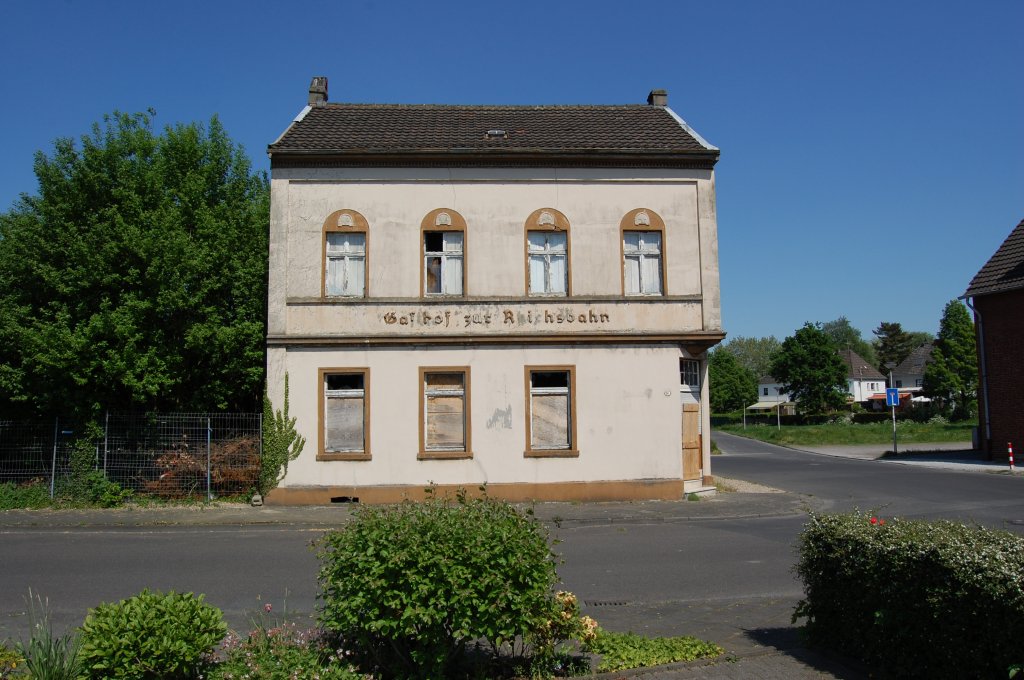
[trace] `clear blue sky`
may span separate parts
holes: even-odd
[[[962,294],[971,278],[1024,215],[1024,2],[870,1],[855,3],[734,1],[614,2],[261,2],[181,1],[173,3],[10,0],[0,5],[4,151],[0,159],[0,209],[7,210],[21,193],[36,191],[32,155],[62,136],[79,137],[106,112],[156,109],[158,125],[220,117],[233,138],[244,145],[258,169],[268,168],[265,150],[304,104],[310,77],[328,76],[331,101],[406,103],[642,103],[651,88],[667,88],[671,107],[723,153],[716,169],[724,326],[731,336],[789,335],[805,321],[828,321],[845,314],[867,339],[880,321],[899,321],[908,330],[936,331],[943,305]]]

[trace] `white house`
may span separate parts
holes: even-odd
[[[725,336],[721,329],[714,168],[720,154],[668,107],[665,91],[652,91],[645,106],[462,106],[328,103],[326,78],[313,79],[307,104],[268,151],[272,162],[267,358],[269,395],[278,407],[289,376],[291,412],[308,444],[268,503],[387,502],[420,495],[430,482],[444,489],[486,485],[491,495],[515,500],[669,498],[709,488],[711,481],[705,352]]]

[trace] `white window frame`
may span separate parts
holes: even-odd
[[[662,231],[643,231],[631,229],[622,231],[623,267],[623,279],[624,291],[626,295],[642,296],[651,296],[662,295],[664,290],[664,261],[662,255],[664,240],[664,235]],[[636,262],[638,285],[638,290],[629,290],[630,279],[627,273],[627,263],[632,260]],[[657,263],[657,274],[653,282],[644,276],[646,262],[653,260]],[[628,235],[638,235],[638,242],[635,248],[627,243]],[[653,236],[657,238],[657,245],[652,244]]]
[[[366,270],[366,247],[367,237],[365,232],[347,231],[328,231],[325,235],[325,295],[329,297],[365,297]],[[362,243],[359,247],[332,250],[331,245],[332,237],[346,239],[355,236],[361,237]],[[342,272],[342,281],[341,290],[335,291],[330,289],[330,273],[332,263],[338,263]],[[358,275],[353,275],[351,263],[360,262],[362,266],[362,273]]]
[[[429,230],[423,232],[423,288],[425,296],[463,296],[465,287],[465,232],[460,230],[445,231],[441,230]],[[448,282],[447,271],[450,266],[449,262],[459,261],[462,276],[457,279],[458,291],[448,290]],[[437,274],[439,291],[430,291],[429,285],[430,261],[433,257],[439,259],[439,270]],[[433,235],[440,235],[442,243],[440,251],[427,250],[427,238]],[[448,250],[449,243],[448,238],[458,236],[458,249]]]
[[[533,229],[527,231],[527,251],[529,279],[529,295],[534,296],[566,296],[568,292],[569,270],[568,247],[568,235],[565,231],[542,230]],[[544,279],[541,283],[540,290],[536,290],[532,264],[535,260],[543,263]],[[561,259],[563,266],[563,276],[561,281],[557,282],[560,286],[560,290],[556,288],[556,283],[553,279],[552,266],[552,259]],[[537,235],[543,236],[545,240],[543,248],[536,248],[531,238]],[[552,246],[549,239],[553,235],[559,236],[563,242],[559,245]]]

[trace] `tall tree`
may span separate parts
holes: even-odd
[[[864,340],[860,331],[852,326],[847,317],[841,316],[833,321],[825,322],[820,325],[821,330],[827,335],[840,350],[851,349],[873,366],[877,363],[874,349],[871,344]]]
[[[903,330],[902,325],[897,322],[881,322],[879,326],[872,331],[876,338],[874,345],[876,352],[878,370],[885,374],[906,359],[920,343],[916,342],[915,337]]]
[[[976,397],[978,377],[977,359],[974,326],[964,305],[959,300],[952,300],[945,306],[938,333],[932,352],[931,361],[926,365],[922,389],[927,396],[953,403],[953,418],[964,419],[971,417],[972,403]]]
[[[751,337],[737,336],[719,347],[733,355],[740,365],[752,372],[756,379],[769,375],[772,358],[782,345],[775,336],[759,337]]]
[[[803,413],[814,414],[826,413],[843,405],[846,401],[847,369],[838,353],[838,347],[819,325],[808,323],[784,340],[780,351],[776,354],[771,367],[772,374],[783,386],[784,391],[790,392],[797,403],[798,410]]]
[[[709,389],[712,412],[721,413],[740,409],[757,400],[757,379],[750,370],[740,364],[730,352],[719,345],[709,354]]]
[[[40,189],[37,195],[23,195],[10,211],[0,215],[0,406],[0,412],[73,415],[88,420],[105,409],[167,409],[172,410],[259,409],[262,390],[269,190],[265,174],[254,174],[242,149],[231,141],[216,116],[207,124],[174,125],[155,134],[149,113],[108,115],[76,144],[71,138],[57,140],[52,154],[37,153],[34,167]]]

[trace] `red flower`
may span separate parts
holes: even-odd
[[[884,526],[885,524],[885,520],[883,519],[879,521],[879,524]]]
[[[879,522],[878,518],[874,517],[871,517],[870,519],[870,523],[873,525],[877,525]]]

